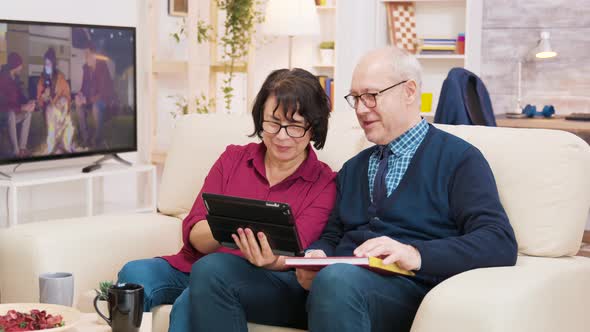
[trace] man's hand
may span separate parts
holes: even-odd
[[[75,96],[75,101],[76,107],[79,107],[86,103],[86,99],[84,95],[80,92]]]
[[[262,232],[256,233],[260,243],[260,247],[251,229],[245,228],[247,229],[238,228],[238,235],[232,233],[232,237],[246,259],[252,264],[259,267],[270,268],[278,261],[279,256],[274,255],[266,237]]]
[[[421,256],[417,249],[409,245],[403,244],[386,236],[382,236],[380,237],[371,239],[366,241],[361,245],[355,249],[354,254],[358,257],[381,257],[385,256],[382,263],[387,264],[395,263],[401,268],[407,270],[418,270],[421,266]]]
[[[313,281],[318,271],[314,271],[302,269],[296,269],[296,273],[297,279],[300,285],[306,290],[310,290]],[[327,257],[323,250],[313,250],[306,253],[304,257]]]

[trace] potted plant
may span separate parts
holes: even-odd
[[[97,307],[100,311],[104,313],[108,313],[108,290],[114,283],[111,281],[103,281],[99,282],[99,288],[95,290],[97,294],[98,299],[97,303]],[[101,324],[107,324],[104,320],[99,318],[98,321]]]
[[[334,41],[324,41],[319,44],[320,53],[320,61],[322,65],[333,65],[334,53],[334,49],[335,45]]]
[[[222,34],[215,35],[215,30],[211,24],[199,19],[197,22],[197,43],[203,43],[217,40],[218,47],[222,52],[222,58],[223,71],[226,75],[220,88],[223,93],[225,108],[229,112],[234,94],[234,89],[232,85],[232,81],[236,74],[236,67],[246,61],[255,32],[256,25],[264,21],[264,14],[261,9],[262,5],[262,0],[215,0],[215,4],[218,10],[225,12],[225,17]],[[215,104],[215,100],[201,97],[197,98],[197,110],[202,110],[197,113],[207,113]],[[179,42],[181,34],[186,30],[182,27],[180,31],[171,35]],[[215,62],[216,58],[211,60]]]

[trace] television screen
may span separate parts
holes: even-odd
[[[0,20],[0,164],[17,163],[42,160],[135,151],[137,147],[136,126],[136,49],[135,28],[70,24]]]

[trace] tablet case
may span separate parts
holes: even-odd
[[[265,234],[274,253],[278,255],[295,256],[301,253],[302,249],[290,207],[288,204],[284,203],[251,199],[216,194],[202,193],[203,200],[208,212],[207,218],[213,237],[224,246],[237,249],[231,234],[237,234],[237,228],[250,228],[254,233],[261,232]]]

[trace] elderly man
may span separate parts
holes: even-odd
[[[499,198],[493,174],[487,162],[479,150],[461,139],[429,125],[419,114],[421,71],[418,61],[405,51],[395,48],[374,50],[363,57],[354,69],[350,92],[345,98],[354,110],[368,140],[377,145],[363,151],[345,163],[338,175],[338,197],[330,218],[319,240],[311,245],[305,254],[312,257],[335,256],[384,257],[384,263],[394,263],[416,273],[416,277],[386,276],[352,265],[337,264],[326,267],[319,272],[297,270],[298,282],[309,291],[308,310],[309,331],[409,331],[416,312],[423,298],[429,290],[444,279],[471,269],[515,264],[517,249],[514,233]]]
[[[35,101],[28,101],[24,94],[19,80],[19,76],[22,72],[23,68],[23,61],[21,56],[15,52],[11,52],[8,57],[7,62],[0,71],[0,115],[7,119],[9,134],[14,157],[25,157],[29,155],[27,145],[32,113],[35,108]],[[21,127],[19,138],[17,130],[18,123]]]

